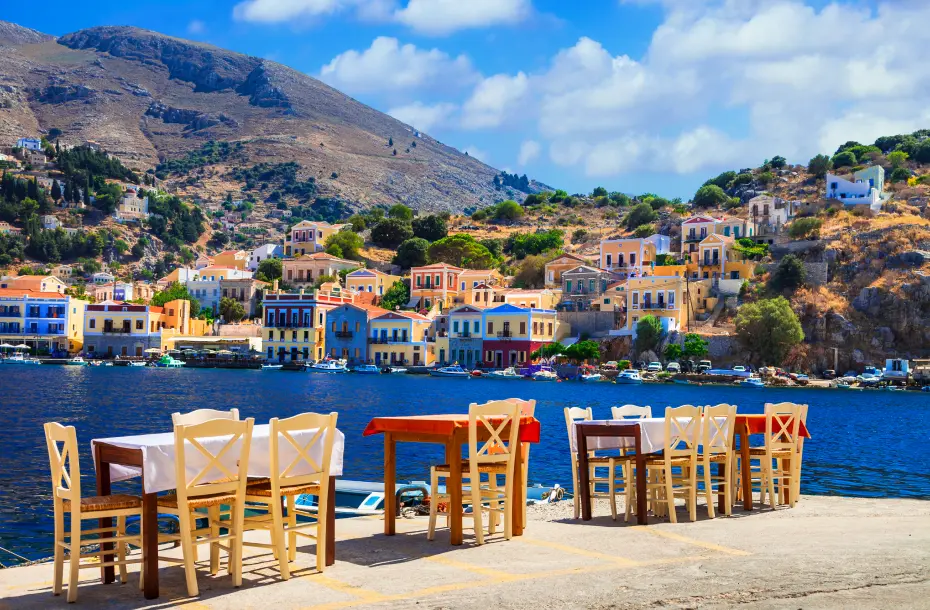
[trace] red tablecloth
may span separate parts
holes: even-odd
[[[736,424],[747,424],[750,434],[764,434],[766,431],[766,416],[763,414],[745,414],[743,415],[737,414],[735,420]],[[811,438],[810,433],[802,421],[799,426],[799,436],[806,438]]]
[[[465,414],[444,414],[436,415],[385,417],[376,417],[371,420],[364,431],[362,436],[369,436],[380,433],[420,433],[447,436],[451,437],[457,429],[469,427],[469,416]],[[540,422],[533,417],[523,416],[520,421],[520,442],[536,443],[540,442],[541,429]],[[495,418],[491,418],[492,424]]]

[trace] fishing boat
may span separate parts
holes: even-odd
[[[147,366],[147,362],[145,361],[130,361],[127,366],[134,367],[145,367]]]
[[[851,388],[850,384],[846,383],[837,383],[835,387],[838,389],[851,389]]]
[[[642,384],[643,380],[638,370],[628,369],[621,372],[616,379],[616,383],[621,384]]]
[[[494,379],[502,379],[506,380],[519,379],[524,379],[519,373],[517,373],[514,367],[507,367],[506,369],[493,371],[487,374],[487,377]]]
[[[430,370],[429,375],[439,377],[468,378],[471,376],[469,372],[465,370],[459,365],[451,365],[453,366],[442,367]]]
[[[558,381],[558,376],[550,367],[544,367],[539,370],[533,373],[532,377],[534,381]]]
[[[579,372],[578,377],[580,381],[585,382],[596,382],[600,381],[602,376],[596,370],[593,366],[586,365],[579,368]]]
[[[159,368],[180,368],[185,366],[185,362],[181,360],[175,358],[168,354],[164,354],[156,363],[155,361],[155,366]]]
[[[348,370],[343,362],[338,360],[325,360],[310,365],[307,367],[309,371],[313,372],[328,373],[347,373]]]
[[[381,370],[375,365],[371,364],[362,364],[364,365],[359,365],[353,368],[351,372],[362,374],[380,374]]]
[[[69,359],[65,362],[66,365],[77,366],[86,366],[87,362],[80,356],[76,356]]]
[[[385,374],[405,374],[409,371],[405,368],[401,367],[392,367],[388,366],[383,368],[381,372]]]
[[[9,357],[1,359],[0,363],[7,364],[41,364],[41,361],[36,358],[26,356],[21,353],[13,353]]]
[[[265,363],[267,364],[262,364],[261,369],[262,370],[280,370],[283,368],[283,364],[277,364]]]
[[[742,387],[755,388],[763,388],[766,386],[761,379],[757,377],[750,377],[741,381],[737,384]]]

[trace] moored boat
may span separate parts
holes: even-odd
[[[130,361],[127,366],[134,367],[146,367],[147,363],[144,361]]]
[[[283,366],[283,364],[266,363],[261,365],[261,370],[282,370]]]
[[[533,373],[532,377],[534,381],[558,381],[558,375],[550,367],[544,367],[539,370]]]
[[[155,361],[155,366],[159,368],[180,368],[185,366],[185,362],[181,360],[175,358],[168,354],[164,354],[156,363]]]
[[[1,360],[0,363],[7,364],[41,364],[41,360],[19,353],[15,353]]]
[[[459,365],[451,365],[453,366],[442,367],[431,370],[429,374],[432,376],[441,377],[468,378],[471,376],[469,372],[465,370]]]
[[[380,374],[381,370],[375,365],[371,364],[362,364],[364,365],[359,365],[353,368],[351,372],[362,374]]]
[[[334,360],[326,360],[309,365],[307,369],[312,372],[331,373],[347,373],[348,370],[342,361]]]
[[[628,369],[621,372],[616,379],[616,383],[621,384],[642,384],[643,380],[638,370]]]
[[[765,386],[764,382],[760,378],[756,377],[750,377],[743,380],[737,384],[742,387],[757,388],[764,388]]]
[[[381,372],[385,374],[405,374],[409,371],[405,368],[401,367],[394,367],[388,366],[383,368]]]
[[[69,359],[65,362],[66,365],[75,366],[86,366],[87,362],[80,356],[76,356]]]
[[[503,379],[507,380],[518,379],[522,379],[523,377],[517,373],[514,367],[508,367],[502,370],[492,371],[485,376],[494,379]]]

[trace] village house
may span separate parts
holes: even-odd
[[[102,272],[97,272],[92,275],[92,282],[97,285],[109,283],[113,283],[115,280],[115,276],[112,274],[107,272],[101,271]]]
[[[213,256],[213,267],[227,267],[242,270],[246,270],[248,265],[249,257],[249,253],[242,250],[226,250]]]
[[[94,357],[143,357],[147,349],[162,349],[162,332],[169,329],[173,334],[186,335],[191,334],[191,321],[190,300],[177,299],[166,303],[161,307],[110,301],[88,305],[85,317],[84,334],[85,352]]]
[[[113,215],[116,220],[121,223],[132,222],[140,222],[150,216],[149,211],[149,200],[147,196],[140,198],[136,190],[130,187],[123,195]]]
[[[278,291],[276,281],[273,290],[264,295],[264,322],[263,349],[269,361],[293,362],[323,359],[325,354],[325,331],[326,313],[334,308],[354,302],[350,293],[343,292],[338,285],[331,283],[325,284],[316,290],[308,291],[301,290],[289,292]]]
[[[360,268],[351,272],[346,275],[346,289],[361,293],[368,293],[376,295],[376,301],[380,301],[380,299],[390,288],[394,283],[403,280],[400,276],[388,274],[372,268]]]
[[[658,266],[653,269],[653,275],[666,277],[673,276],[689,277],[691,279],[710,279],[715,281],[726,280],[747,280],[754,276],[756,263],[746,259],[735,249],[735,237],[712,233],[696,245],[696,249],[686,254],[684,264]]]
[[[294,257],[324,250],[326,239],[348,225],[342,224],[332,224],[321,221],[311,221],[303,220],[295,225],[287,232],[284,247],[284,257]]]
[[[317,252],[293,258],[284,259],[282,263],[283,281],[291,286],[298,287],[310,286],[320,281],[321,278],[331,278],[327,281],[339,281],[339,272],[353,270],[360,267],[361,263],[340,258],[324,252]]]
[[[277,244],[268,243],[254,249],[249,253],[247,261],[247,268],[255,273],[261,262],[265,260],[275,258],[279,259],[283,257],[283,247]]]
[[[12,344],[25,344],[40,353],[74,353],[80,351],[83,345],[84,316],[87,302],[55,291],[44,291],[16,287],[12,288],[0,287],[0,342]]]
[[[194,268],[198,270],[206,267],[214,265],[214,258],[202,253],[195,259]]]
[[[623,289],[627,310],[625,332],[611,334],[626,334],[635,335],[636,326],[642,317],[650,314],[659,320],[665,333],[682,331],[687,328],[689,319],[689,284],[685,278],[678,276],[650,276],[648,277],[631,278],[626,281]]]
[[[731,217],[716,218],[708,215],[699,215],[684,219],[681,226],[681,253],[683,258],[687,258],[687,254],[697,252],[699,244],[710,235],[718,234],[737,239],[744,237],[751,237],[753,233],[751,229],[743,219]]]
[[[599,264],[602,269],[618,274],[623,277],[643,275],[644,271],[650,269],[656,260],[656,244],[644,238],[634,239],[602,240],[600,244]]]
[[[53,293],[64,294],[68,286],[56,276],[50,275],[44,276],[12,276],[4,278],[0,281],[0,288],[6,289],[29,290],[42,293]]]
[[[487,308],[506,303],[517,306],[524,307],[546,309],[554,309],[561,298],[561,290],[539,289],[516,289],[482,283],[473,288],[468,294],[468,304]]]
[[[671,242],[671,237],[667,235],[654,234],[644,239],[650,242],[655,246],[655,251],[656,255],[661,255],[670,254]]]
[[[483,361],[484,334],[483,309],[472,305],[464,305],[448,311],[448,351],[441,347],[437,338],[437,359],[442,364],[448,364],[457,363],[466,368],[471,369],[482,365]]]
[[[90,291],[96,302],[109,301],[115,301],[119,302],[132,301],[136,299],[133,283],[115,281],[109,284],[94,285]]]
[[[826,192],[825,197],[828,199],[841,200],[845,206],[866,206],[870,211],[877,212],[882,208],[882,199],[885,177],[884,168],[878,165],[874,165],[853,173],[852,178],[848,179],[831,173],[826,173]]]
[[[197,275],[194,279],[183,282],[192,296],[198,300],[201,306],[210,308],[215,315],[219,310],[221,296],[221,283],[225,280],[234,280],[251,279],[252,272],[230,267],[210,266],[197,271]]]
[[[262,300],[263,291],[269,284],[253,278],[229,278],[219,280],[220,298],[230,298],[242,304],[247,318],[252,318],[256,316],[259,304]]]
[[[13,226],[9,223],[4,221],[0,221],[0,234],[20,234],[21,230]]]
[[[177,283],[185,284],[190,281],[194,281],[199,278],[200,274],[199,270],[192,269],[184,267],[177,267],[170,272],[165,276],[156,281],[155,285],[157,290],[164,290],[172,284]]]
[[[411,268],[411,298],[408,308],[418,307],[428,309],[435,305],[442,309],[458,304],[468,303],[470,299],[470,292],[481,284],[496,285],[503,278],[497,270],[479,270],[465,269],[444,263],[437,263],[421,267]]]
[[[580,265],[592,265],[589,259],[570,253],[565,253],[555,257],[546,264],[544,270],[545,283],[546,287],[562,287],[562,273],[576,268]]]
[[[65,282],[68,282],[72,276],[73,272],[73,268],[69,265],[57,265],[51,268],[51,275],[55,276]]]
[[[325,345],[329,357],[345,359],[351,367],[369,362],[368,343],[369,332],[368,328],[370,320],[389,312],[377,306],[355,303],[347,303],[326,311],[326,324]]]
[[[33,151],[43,151],[41,140],[36,138],[22,137],[17,140],[16,147],[26,150]]]
[[[774,244],[775,239],[783,232],[785,225],[794,218],[794,203],[769,195],[759,195],[749,200],[747,207],[749,214],[749,225],[751,229],[752,239],[757,243],[763,243]]]
[[[61,222],[53,215],[44,215],[41,217],[42,225],[43,230],[54,230],[62,226]]]
[[[591,304],[600,298],[601,294],[606,291],[608,285],[617,280],[617,276],[606,270],[586,265],[581,265],[570,271],[561,273],[563,282],[561,299],[558,308],[563,310],[578,311],[587,311],[592,309]]]
[[[529,361],[531,353],[546,344],[553,342],[558,332],[558,322],[556,312],[551,310],[524,308],[507,304],[482,311],[482,317],[484,332],[482,347],[484,354],[484,366],[498,368],[523,365]]]
[[[392,365],[430,366],[435,360],[435,343],[429,341],[430,319],[417,313],[404,311],[394,311],[372,318],[369,322],[369,359],[379,366]]]

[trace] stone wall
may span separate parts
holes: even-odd
[[[804,262],[806,273],[806,283],[817,286],[828,283],[828,263],[824,262]],[[778,265],[774,263],[762,264],[766,271],[770,272],[774,270]]]
[[[262,337],[262,326],[257,324],[218,324],[215,328],[216,335],[223,337]]]
[[[618,318],[622,318],[622,314],[611,312],[592,311],[574,312],[565,312],[561,311],[557,313],[560,324],[570,324],[571,328],[571,336],[578,337],[582,335],[587,335],[591,337],[602,336],[606,336],[608,332],[616,328]]]

